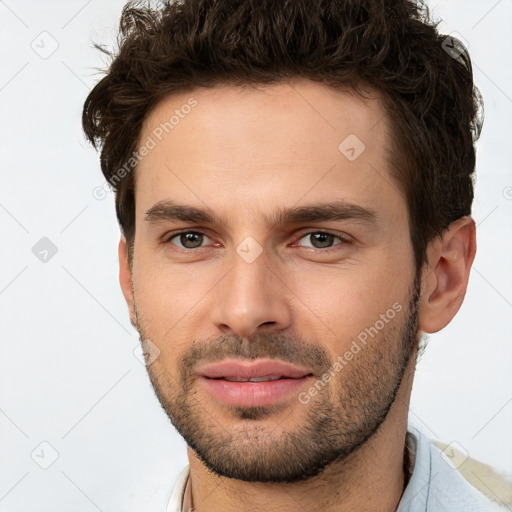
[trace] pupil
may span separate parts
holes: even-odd
[[[318,233],[311,235],[313,237],[312,240],[313,246],[320,248],[327,247],[331,245],[333,236],[327,233]],[[314,237],[319,237],[321,239],[316,238]]]
[[[199,233],[185,233],[180,236],[181,240],[180,240],[184,247],[189,248],[193,248],[198,247],[201,245],[202,239],[202,235]]]

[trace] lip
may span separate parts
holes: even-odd
[[[263,406],[284,400],[295,394],[303,387],[309,384],[314,378],[312,373],[306,369],[275,360],[237,361],[230,360],[208,365],[200,369],[197,373],[199,382],[209,394],[227,405],[238,406]],[[223,377],[248,379],[252,377],[263,377],[272,375],[283,377],[277,380],[258,382],[237,382],[224,380]]]
[[[225,360],[221,362],[207,365],[199,369],[196,373],[200,376],[212,379],[228,377],[233,378],[249,379],[253,377],[262,377],[274,375],[294,379],[301,378],[312,373],[310,370],[289,364],[281,361],[264,359],[258,360]]]
[[[251,407],[269,405],[286,399],[297,394],[302,387],[310,384],[313,379],[312,375],[294,379],[290,378],[281,379],[273,381],[259,382],[232,382],[220,379],[211,379],[206,377],[200,376],[198,380],[208,393],[214,397],[227,405]]]

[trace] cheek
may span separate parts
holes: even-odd
[[[189,338],[185,336],[183,331],[187,316],[191,314],[190,310],[193,299],[180,291],[180,285],[186,283],[182,283],[177,280],[170,280],[160,273],[152,273],[147,266],[146,271],[139,273],[137,278],[134,278],[135,300],[140,328],[143,335],[158,347],[159,352],[157,357],[150,367],[155,376],[169,372],[168,378],[176,373],[179,358],[187,349]],[[166,386],[161,381],[160,386]]]
[[[299,299],[295,313],[302,326],[307,330],[300,316],[305,315],[313,325],[317,326],[312,334],[320,343],[325,334],[330,341],[324,343],[334,358],[346,350],[358,335],[376,324],[379,331],[388,329],[399,311],[405,308],[409,284],[412,283],[413,275],[408,263],[397,257],[382,254],[378,256],[374,255],[365,262],[361,261],[342,267],[334,268],[320,267],[316,268],[309,266],[307,272],[304,271],[290,281],[295,283],[293,289]],[[383,324],[382,315],[389,321]]]
[[[135,263],[134,276],[133,280],[134,284],[136,305],[141,318],[142,326],[157,339],[179,338],[179,334],[188,324],[201,307],[202,302],[220,276],[212,275],[212,272],[202,271],[195,266],[160,264],[155,262],[155,258],[150,255],[140,254]]]

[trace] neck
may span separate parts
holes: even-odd
[[[256,512],[262,510],[281,512],[298,509],[306,511],[319,510],[326,512],[373,512],[377,510],[384,512],[395,512],[403,493],[406,480],[404,473],[404,459],[407,419],[415,359],[412,357],[395,401],[379,430],[363,445],[347,457],[330,465],[318,475],[306,480],[294,483],[269,483],[247,482],[218,476],[207,469],[191,448],[188,448],[193,509],[198,512]]]

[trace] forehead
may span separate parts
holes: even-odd
[[[171,95],[160,101],[146,117],[141,130],[141,138],[156,131],[172,145],[171,135],[183,135],[201,153],[209,141],[228,145],[232,142],[247,143],[252,137],[259,143],[266,143],[278,150],[278,142],[282,144],[286,135],[291,146],[298,141],[303,143],[294,147],[301,154],[311,157],[311,148],[317,147],[316,133],[326,140],[326,144],[334,143],[336,149],[341,138],[354,132],[368,145],[376,146],[368,138],[380,137],[386,129],[385,115],[377,92],[365,89],[370,98],[363,98],[351,89],[334,89],[323,84],[304,79],[295,79],[290,81],[272,85],[219,85],[209,88],[199,88]]]
[[[188,203],[212,207],[237,206],[241,208],[262,208],[267,202],[296,203],[304,197],[310,203],[327,194],[344,198],[372,201],[383,201],[385,195],[398,192],[387,175],[387,153],[388,149],[387,120],[377,93],[372,93],[372,98],[363,98],[353,91],[333,89],[325,85],[303,79],[275,85],[244,86],[222,85],[211,88],[197,88],[188,92],[171,95],[160,102],[148,115],[141,130],[139,148],[148,145],[153,147],[138,164],[136,172],[136,200],[138,215],[160,200],[186,198]]]

